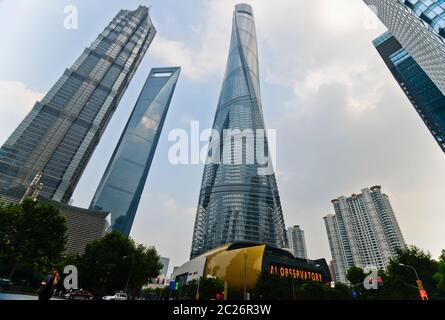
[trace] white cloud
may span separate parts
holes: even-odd
[[[203,4],[204,9],[203,16],[205,18],[204,22],[191,25],[190,28],[192,37],[199,37],[196,47],[187,42],[179,39],[169,39],[157,34],[150,50],[154,57],[169,65],[180,65],[182,68],[182,73],[193,81],[206,82],[210,76],[217,74],[221,74],[221,79],[224,71],[229,45],[231,25],[230,20],[231,11],[234,7],[227,6],[225,1],[210,1]],[[181,22],[179,20],[177,28]]]
[[[329,249],[322,217],[332,211],[330,199],[339,195],[357,192],[364,187],[380,183],[389,195],[407,241],[438,254],[445,241],[442,225],[445,171],[442,153],[372,46],[371,40],[384,30],[381,24],[369,23],[370,17],[375,19],[362,1],[340,0],[286,1],[252,0],[257,27],[263,99],[266,127],[278,129],[278,144],[279,168],[277,178],[287,225],[300,224],[305,229],[310,258],[329,257]],[[181,12],[172,13],[176,18],[163,23],[171,35],[178,29],[178,36],[169,36],[160,28],[148,54],[167,65],[181,65],[184,83],[190,80],[199,84],[199,90],[208,90],[210,77],[222,79],[229,47],[232,13],[236,0],[203,0],[190,19],[183,19]],[[172,258],[172,265],[182,264],[189,256],[199,188],[196,187],[195,197],[181,201],[184,185],[193,190],[188,180],[179,179],[165,161],[159,168],[157,180],[152,178],[155,170],[151,171],[149,181],[155,193],[144,193],[134,225],[132,234],[136,241],[155,246],[161,254]],[[42,95],[28,88],[20,82],[0,81],[0,142],[4,141]],[[187,124],[196,117],[191,109],[183,108],[178,116],[181,124]],[[28,22],[9,35],[11,43],[33,23]],[[189,99],[201,95],[200,91],[185,94],[178,91],[174,94]],[[89,173],[85,183],[94,193]],[[5,16],[15,10],[3,8]],[[15,69],[21,65],[17,61],[10,66]],[[164,10],[171,16],[171,6]],[[182,28],[187,28],[191,31],[187,35]],[[105,147],[112,152],[113,145]],[[282,93],[289,93],[284,99]]]
[[[277,128],[279,165],[277,177],[287,224],[301,224],[306,231],[310,257],[330,256],[322,217],[331,211],[330,198],[359,191],[363,187],[379,184],[388,192],[407,241],[439,253],[439,240],[433,241],[420,237],[414,231],[415,221],[426,217],[413,208],[424,208],[434,220],[419,227],[424,235],[440,224],[439,214],[441,206],[440,188],[431,188],[429,184],[444,180],[445,172],[441,163],[443,156],[429,133],[378,55],[371,41],[385,30],[362,1],[339,0],[289,1],[279,0],[275,1],[251,0],[254,9],[258,39],[264,113],[267,128]],[[187,78],[205,83],[211,75],[222,75],[227,56],[233,7],[237,1],[205,1],[195,28],[191,28],[193,36],[200,37],[200,41],[191,43],[159,37],[155,54],[170,64],[181,64]],[[274,90],[289,93],[286,99],[274,97]],[[415,191],[405,181],[407,176],[417,187]],[[414,192],[420,196],[415,198],[408,196]],[[285,144],[291,140],[292,148]]]
[[[2,116],[0,118],[0,143],[3,143],[31,109],[34,105],[36,101],[40,100],[44,94],[29,88],[24,83],[17,81],[0,80],[0,107]]]

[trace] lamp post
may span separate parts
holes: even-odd
[[[399,265],[404,267],[409,268],[413,270],[416,276],[416,279],[419,280],[420,280],[416,270],[413,266],[408,265],[401,263],[399,263]]]
[[[417,289],[418,289],[422,300],[428,300],[428,296],[425,289],[424,288],[421,280],[420,279],[416,270],[415,267],[401,263],[399,263],[400,266],[408,268],[414,271],[417,281]]]
[[[134,265],[134,254],[132,257],[131,264],[129,269],[129,273],[127,279],[125,287],[125,293],[127,293],[130,279],[132,270]],[[129,257],[127,256],[125,256],[124,255],[123,260],[125,260]]]
[[[199,300],[199,296],[200,282],[201,277],[198,277],[197,289],[196,293],[195,300]]]
[[[244,300],[247,300],[247,250],[245,250],[244,253]]]

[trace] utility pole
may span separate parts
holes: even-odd
[[[128,296],[128,288],[131,275],[134,264],[135,256],[134,258],[134,254],[132,257],[131,264],[129,270],[128,278],[127,279],[125,289],[125,294],[126,292]],[[125,261],[128,257],[129,256],[124,256],[123,258]]]
[[[244,300],[247,300],[247,250],[245,250],[244,253]]]
[[[399,265],[410,269],[414,271],[416,278],[417,288],[418,288],[421,300],[429,300],[428,294],[427,293],[423,286],[423,284],[419,277],[415,267],[401,263],[399,263]]]
[[[198,279],[197,289],[196,293],[195,300],[199,300],[199,294],[200,280],[200,276]]]

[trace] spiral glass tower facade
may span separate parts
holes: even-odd
[[[265,128],[262,112],[260,89],[258,55],[254,17],[251,6],[239,3],[235,8],[228,61],[213,126],[213,131],[209,145],[208,161],[205,166],[195,222],[191,254],[192,258],[220,245],[241,240],[265,243],[275,247],[287,247],[287,238],[277,185],[273,169],[265,173],[261,170],[266,167],[272,168],[267,138],[258,140],[259,132]],[[229,141],[235,140],[243,134],[241,150],[236,148]],[[267,164],[258,160],[258,150],[268,155]],[[247,153],[254,151],[256,158],[251,160]],[[248,142],[255,140],[254,144]],[[237,162],[233,159],[243,160]]]
[[[133,11],[121,10],[111,22],[97,38],[81,55],[77,60],[61,77],[41,101],[36,103],[31,111],[0,149],[0,191],[30,184],[37,173],[43,172],[43,189],[40,195],[57,201],[68,202],[103,132],[150,44],[156,33],[155,29],[150,20],[148,8],[141,6]]]
[[[171,68],[153,68],[149,75],[134,108],[97,190],[90,206],[90,209],[111,212],[111,229],[116,230],[127,236],[129,235],[155,152],[179,75],[180,71],[179,67]]]

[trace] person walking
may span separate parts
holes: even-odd
[[[59,274],[57,270],[54,270],[50,276],[49,274],[45,281],[43,281],[41,286],[39,290],[38,300],[46,300],[46,301],[50,300],[58,283],[60,278]]]

